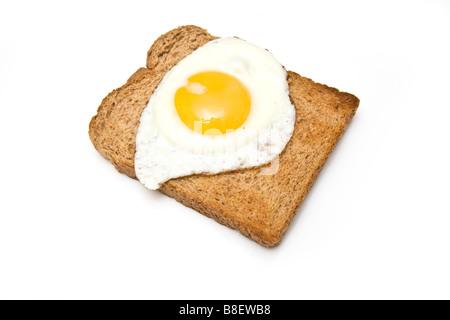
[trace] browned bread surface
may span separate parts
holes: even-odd
[[[237,229],[244,235],[267,247],[272,247],[279,244],[297,211],[331,152],[351,120],[359,104],[359,100],[354,96],[315,82],[289,71],[288,75],[290,98],[296,109],[296,122],[293,136],[279,157],[278,171],[273,175],[263,175],[260,168],[245,169],[213,175],[193,175],[171,180],[163,184],[159,191],[229,227]],[[152,93],[166,72],[179,61],[200,46],[216,38],[197,26],[184,26],[173,30],[159,37],[148,51],[147,60],[147,68],[141,68],[132,75],[125,85],[111,92],[102,102],[96,115],[92,118],[89,128],[89,133],[92,143],[101,155],[112,162],[118,171],[136,179],[134,168],[135,139],[141,113],[146,106]]]

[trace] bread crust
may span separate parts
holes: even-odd
[[[160,191],[165,194],[226,226],[237,230],[245,236],[266,247],[273,247],[280,243],[297,211],[320,172],[327,159],[353,117],[359,105],[359,99],[353,95],[315,82],[288,70],[288,81],[291,100],[296,109],[296,121],[293,136],[279,157],[279,165],[277,173],[273,175],[261,175],[261,167],[240,170],[212,175],[194,175],[170,180],[161,186]],[[109,93],[103,100],[89,126],[89,136],[96,150],[113,164],[118,171],[136,179],[134,168],[135,139],[141,113],[146,106],[152,93],[164,75],[169,70],[179,61],[199,47],[216,38],[203,29],[195,26],[183,26],[168,32],[157,39],[147,53],[147,67],[138,69],[123,86]]]

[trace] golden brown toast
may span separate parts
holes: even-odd
[[[288,80],[291,100],[296,109],[296,121],[293,135],[283,152],[280,154],[278,171],[272,175],[261,174],[261,167],[234,171],[213,175],[194,175],[170,180],[161,186],[160,191],[167,195],[228,227],[239,230],[242,234],[264,246],[271,247],[279,244],[297,211],[331,152],[351,120],[359,104],[359,99],[355,96],[321,84],[316,83],[288,70]],[[103,100],[89,126],[89,133],[92,143],[101,155],[112,162],[118,171],[136,179],[134,168],[135,139],[141,113],[146,106],[152,93],[166,73],[179,61],[199,47],[216,38],[203,29],[195,26],[182,26],[159,37],[150,48],[147,55],[147,67],[138,69],[129,79],[126,84],[108,94]]]

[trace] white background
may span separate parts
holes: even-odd
[[[2,1],[0,5],[0,169],[0,298],[7,299],[219,299],[415,299],[450,298],[450,153],[449,148],[450,128],[450,1],[219,1],[189,1],[177,2],[93,1]],[[361,99],[360,108],[298,213],[280,247],[268,249],[156,192],[150,192],[137,182],[119,173],[95,151],[88,137],[88,124],[105,94],[123,84],[134,71],[145,64],[147,50],[159,35],[182,24],[196,24],[219,36],[238,36],[270,50],[284,66],[316,81],[353,93]]]

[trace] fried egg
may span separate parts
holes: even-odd
[[[214,174],[227,171],[260,166],[269,163],[280,154],[292,136],[295,120],[295,109],[290,100],[286,71],[270,52],[260,47],[238,38],[222,38],[208,42],[180,61],[165,75],[153,93],[141,116],[136,138],[135,169],[138,180],[149,189],[154,190],[170,179],[195,174]]]

